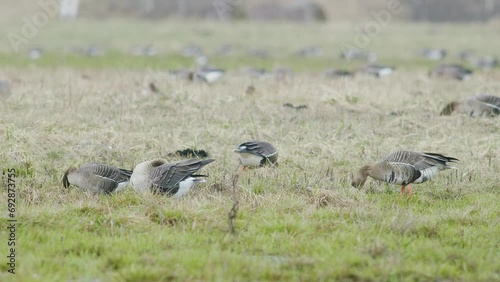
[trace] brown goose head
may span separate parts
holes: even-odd
[[[371,170],[371,166],[370,165],[366,165],[361,168],[360,169],[357,174],[353,176],[351,183],[352,186],[356,188],[362,188],[365,183],[370,170]]]
[[[446,105],[440,113],[440,115],[450,115],[460,107],[460,103],[455,101],[456,102],[452,102]]]

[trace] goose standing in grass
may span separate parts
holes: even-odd
[[[202,160],[196,158],[173,163],[169,163],[164,159],[156,159],[143,162],[139,164],[135,167],[130,180],[132,186],[135,191],[139,193],[143,193],[147,191],[156,192],[177,198],[179,198],[188,192],[195,183],[200,182],[204,182],[204,180],[196,177],[207,177],[204,175],[195,175],[194,173],[196,172],[206,165],[216,160],[210,159]]]
[[[364,165],[353,178],[351,185],[354,187],[362,187],[365,183],[369,175],[374,179],[392,184],[402,185],[401,193],[403,196],[407,187],[410,198],[412,195],[412,183],[418,184],[427,181],[440,171],[446,169],[456,168],[449,165],[448,163],[458,161],[458,159],[434,153],[426,153],[410,151],[396,151],[383,158],[382,160],[371,165]]]
[[[447,54],[447,51],[444,49],[427,48],[423,48],[425,49],[421,50],[421,55],[426,58],[430,60],[441,60],[445,58]]]
[[[261,141],[249,141],[239,145],[234,151],[239,154],[239,158],[244,170],[248,167],[257,167],[262,166],[266,164],[277,165],[278,157],[278,152],[276,148],[271,144],[267,142]]]
[[[77,169],[73,167],[68,168],[63,177],[62,183],[65,188],[68,188],[71,184],[81,189],[100,194],[106,194],[120,191],[125,188],[133,171],[118,168],[100,163],[93,162],[81,166]]]
[[[486,94],[480,94],[467,97],[461,101],[455,101],[448,104],[444,107],[440,114],[441,115],[450,115],[454,112],[466,114],[472,117],[487,117],[496,116],[500,114],[500,97]]]

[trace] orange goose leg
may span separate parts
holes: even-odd
[[[411,199],[412,196],[412,186],[410,185],[408,185],[408,194]]]
[[[406,186],[402,186],[401,189],[401,196],[404,196]]]

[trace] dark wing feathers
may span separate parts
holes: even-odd
[[[482,95],[477,95],[476,98],[477,100],[486,104],[490,107],[494,109],[494,113],[496,114],[500,114],[500,97],[494,96],[495,95],[480,94]]]
[[[409,164],[413,166],[418,170],[423,170],[435,166],[449,167],[448,162],[455,162],[459,160],[452,157],[448,157],[441,154],[433,153],[423,153],[408,151],[399,151],[392,153],[383,159],[391,163],[400,163]]]
[[[99,163],[90,163],[79,167],[82,169],[86,169],[91,173],[97,176],[114,181],[115,183],[119,183],[129,181],[132,171],[121,169],[111,166]]]
[[[238,146],[238,149],[240,153],[249,153],[253,154],[260,155],[267,158],[273,155],[277,152],[276,148],[271,144],[267,142],[259,141],[249,141],[244,143],[243,143]],[[242,148],[245,147],[247,148]]]
[[[161,192],[172,194],[175,194],[179,188],[179,183],[189,177],[195,177],[194,173],[200,169],[204,166],[214,161],[214,159],[207,159],[203,160],[197,159],[191,159],[175,163],[171,163],[165,164],[156,168],[153,172],[153,177],[152,182],[154,186],[161,190]]]

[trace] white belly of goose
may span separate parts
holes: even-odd
[[[123,190],[127,187],[128,183],[126,180],[125,182],[123,182],[119,183],[117,187],[114,191],[115,192],[119,192]]]
[[[260,166],[263,158],[264,157],[256,155],[247,153],[240,153],[240,160],[242,165],[245,166]]]
[[[195,183],[202,182],[206,182],[202,179],[197,179],[193,177],[190,177],[185,180],[181,181],[179,184],[179,188],[177,192],[177,193],[172,196],[174,198],[179,198],[188,193],[189,191]]]
[[[439,167],[435,166],[422,170],[420,170],[421,175],[418,179],[413,182],[416,183],[422,183],[430,179],[435,176],[438,172],[444,169],[444,167]]]

